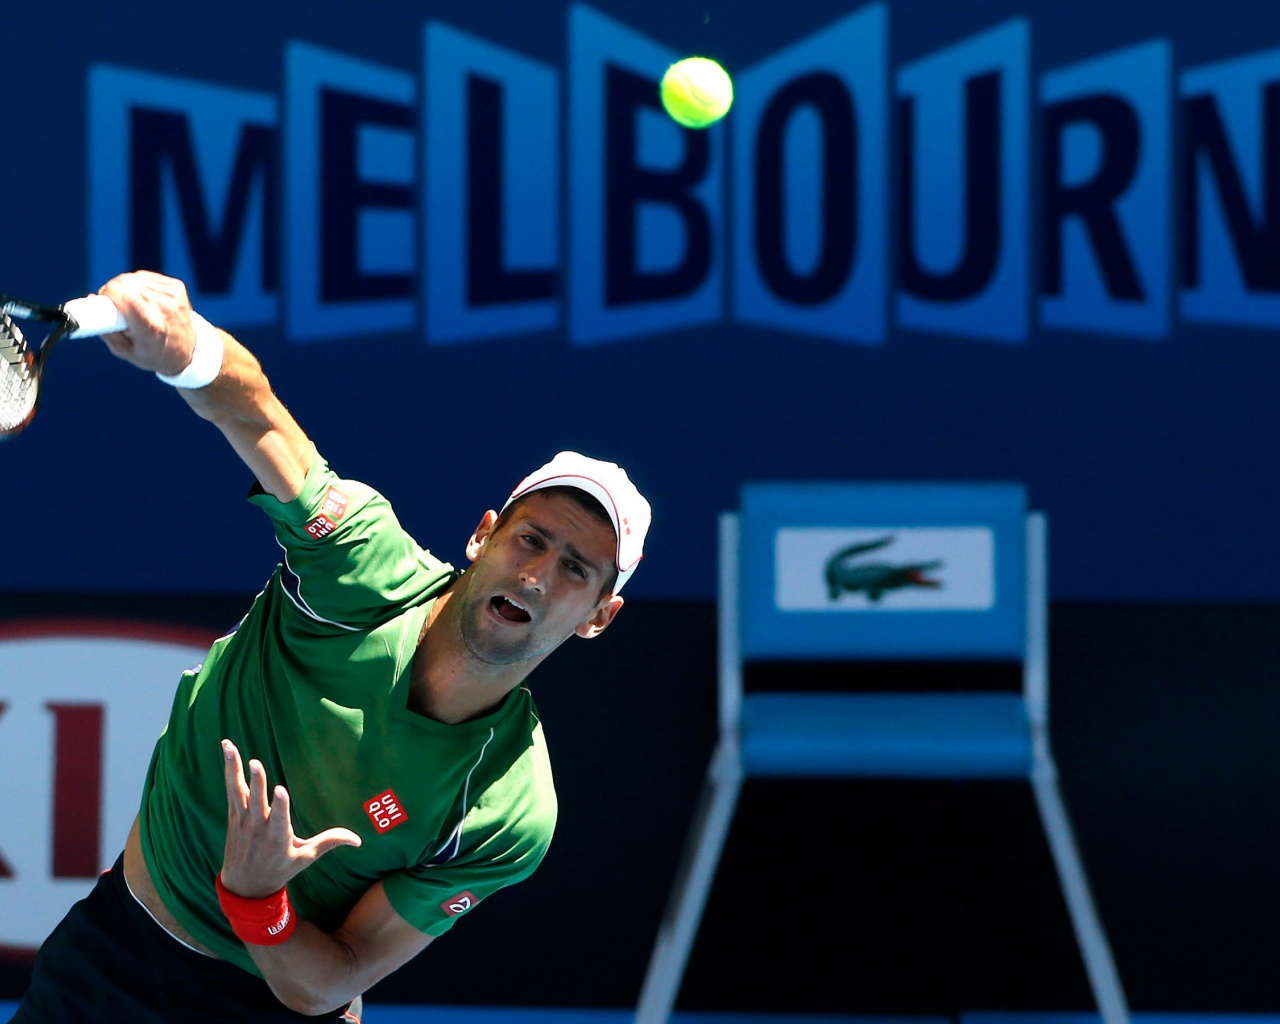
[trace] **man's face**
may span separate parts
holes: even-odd
[[[607,626],[621,606],[623,598],[600,594],[609,577],[616,549],[614,530],[566,494],[535,491],[518,503],[496,527],[494,513],[487,513],[467,547],[467,555],[474,563],[466,574],[460,619],[461,636],[472,655],[491,665],[507,665],[544,657],[571,635],[595,636]]]

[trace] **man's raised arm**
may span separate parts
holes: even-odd
[[[285,502],[297,497],[313,457],[312,443],[273,391],[257,359],[234,338],[194,315],[183,282],[146,270],[115,277],[99,290],[112,300],[130,324],[127,331],[103,336],[107,347],[117,357],[176,382],[177,389],[196,413],[217,426],[268,493]]]

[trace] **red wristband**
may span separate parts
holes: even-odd
[[[282,943],[291,937],[297,923],[288,901],[287,890],[283,887],[275,893],[261,898],[247,898],[231,892],[225,887],[219,874],[215,881],[216,888],[220,905],[236,936],[246,943],[261,946],[268,946]]]

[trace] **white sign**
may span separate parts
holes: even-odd
[[[790,527],[777,530],[775,541],[775,604],[780,612],[986,611],[995,605],[995,534],[987,527],[903,527],[887,525],[867,527]]]
[[[88,894],[100,872],[110,867],[122,850],[139,805],[143,780],[155,742],[164,729],[180,674],[202,662],[208,645],[198,643],[196,635],[120,624],[81,623],[54,627],[34,622],[24,636],[23,626],[0,632],[0,776],[7,781],[0,789],[0,947],[36,949],[74,902]]]

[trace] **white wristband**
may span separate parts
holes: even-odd
[[[221,370],[224,352],[224,344],[220,332],[198,313],[193,311],[191,317],[195,335],[195,345],[191,361],[186,368],[176,375],[168,376],[156,373],[158,380],[175,387],[189,389],[198,389],[207,386],[217,378]]]

